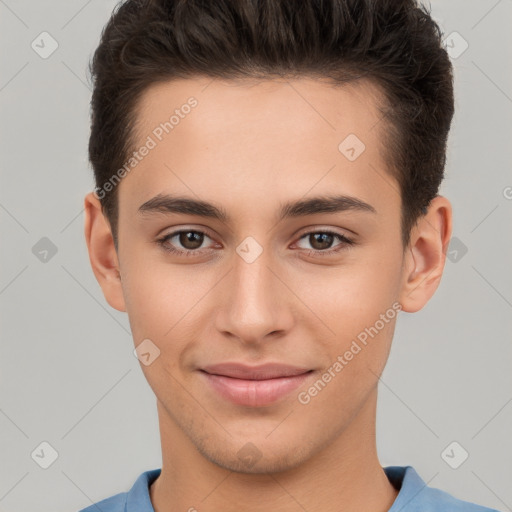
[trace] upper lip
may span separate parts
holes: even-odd
[[[215,375],[220,375],[234,378],[252,380],[262,380],[283,377],[295,376],[309,372],[311,368],[299,367],[277,363],[268,363],[256,366],[252,366],[240,363],[232,362],[206,366],[200,369],[207,373]]]

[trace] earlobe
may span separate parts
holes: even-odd
[[[118,256],[115,248],[110,226],[103,214],[99,199],[91,192],[85,196],[84,202],[85,214],[85,219],[84,230],[91,266],[95,276],[102,289],[104,295],[108,303],[115,309],[121,311],[126,311],[120,276]]]
[[[403,279],[400,300],[404,312],[416,312],[423,308],[433,295],[440,283],[446,259],[446,253],[452,231],[452,211],[450,202],[444,196],[436,196],[431,202],[426,214],[419,219],[417,225],[412,229],[410,245],[406,251],[404,264]]]

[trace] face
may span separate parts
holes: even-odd
[[[141,347],[141,367],[157,398],[161,428],[180,433],[207,459],[225,468],[245,472],[267,472],[296,467],[342,436],[374,393],[387,358],[409,268],[401,242],[401,203],[397,185],[384,168],[380,141],[384,127],[377,105],[379,92],[367,83],[336,88],[326,83],[304,78],[292,81],[222,81],[206,79],[189,79],[154,85],[144,93],[138,108],[137,149],[145,145],[151,149],[139,151],[137,163],[119,183],[119,269],[122,300],[115,305],[128,313],[135,344]],[[172,127],[163,125],[177,109]],[[201,208],[183,200],[202,202]]]

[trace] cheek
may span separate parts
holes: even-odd
[[[206,269],[202,270],[197,266],[183,266],[167,264],[161,260],[143,263],[143,259],[132,256],[130,261],[126,261],[126,278],[123,282],[123,291],[135,345],[147,338],[153,340],[163,355],[168,355],[169,361],[177,361],[178,355],[186,349],[188,345],[192,345],[204,323],[203,319],[205,304],[212,302],[204,299],[210,296],[218,278],[218,272]]]
[[[332,367],[325,377],[329,382],[328,387],[343,394],[350,388],[350,393],[371,388],[377,377],[373,374],[380,374],[388,358],[396,320],[400,306],[397,300],[400,280],[400,270],[395,254],[380,258],[374,257],[331,269],[321,269],[329,272],[317,272],[307,278],[302,277],[301,288],[306,295],[304,301],[315,316],[321,319],[326,336],[317,337],[317,343],[321,343],[326,359],[326,370]],[[327,397],[330,393],[322,393],[323,397],[320,402]]]
[[[163,403],[177,401],[173,397],[180,396],[180,363],[182,354],[186,352],[191,341],[184,333],[191,322],[194,323],[194,307],[201,295],[200,290],[194,291],[188,283],[191,293],[185,293],[186,283],[182,273],[176,271],[165,265],[139,265],[133,260],[133,267],[129,277],[123,285],[134,345],[148,346],[146,340],[150,340],[151,361],[147,364],[139,357],[145,378],[155,394]]]
[[[385,259],[376,257],[372,259],[367,258],[330,268],[322,268],[310,273],[297,273],[294,278],[300,285],[298,294],[309,308],[338,336],[344,338],[355,335],[358,331],[374,323],[382,313],[392,306],[399,294],[400,276],[400,268],[395,257]]]
[[[172,304],[168,303],[170,298],[165,286],[162,281],[155,280],[155,275],[152,271],[146,272],[143,270],[136,270],[129,273],[129,277],[123,282],[123,293],[125,298],[126,306],[135,343],[139,343],[139,338],[160,338],[165,331],[166,327],[163,323],[164,318],[168,318],[169,324],[172,320]]]

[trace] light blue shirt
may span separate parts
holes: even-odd
[[[390,466],[383,468],[389,480],[395,488],[400,490],[389,512],[498,512],[497,510],[488,508],[458,499],[444,491],[434,488],[428,487],[412,466]],[[79,511],[84,512],[154,512],[149,495],[149,487],[159,475],[162,469],[154,469],[144,472],[139,476],[130,490],[110,497]]]

